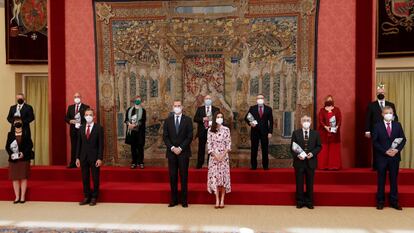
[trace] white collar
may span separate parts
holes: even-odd
[[[89,123],[91,124],[86,124],[86,127],[90,126],[90,128],[93,128],[94,124],[94,122]]]
[[[23,107],[25,103],[20,104],[22,105],[18,104],[16,105],[21,108]]]
[[[178,118],[177,117],[181,118],[182,117],[182,113],[178,115],[174,114],[174,118]]]
[[[390,123],[388,124],[392,125],[392,121],[388,122],[384,120],[384,124],[388,125],[386,124]]]

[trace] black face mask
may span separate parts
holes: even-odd
[[[18,105],[19,103],[20,105],[24,103],[24,100],[20,98],[17,100]]]
[[[14,122],[14,127],[17,128],[21,128],[22,127],[22,123],[20,122],[16,122],[15,124]]]
[[[384,94],[381,93],[377,95],[377,97],[379,100],[383,100],[385,98]]]
[[[334,102],[332,101],[325,101],[324,105],[326,106],[324,107],[333,106],[334,104]]]

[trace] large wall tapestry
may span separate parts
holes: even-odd
[[[377,27],[377,52],[378,56],[391,56],[414,55],[414,0],[378,0],[378,9],[377,16],[378,14]]]
[[[267,104],[273,108],[274,122],[274,136],[270,141],[271,166],[276,167],[286,167],[291,165],[291,156],[289,152],[290,137],[293,129],[299,125],[300,117],[304,114],[313,115],[314,107],[315,20],[317,8],[316,0],[279,0],[257,1],[235,0],[207,1],[94,1],[95,11],[97,70],[100,122],[104,125],[106,142],[105,161],[114,165],[124,165],[130,163],[130,149],[124,142],[125,130],[123,122],[126,109],[132,104],[131,100],[137,95],[142,96],[147,113],[147,134],[145,154],[145,163],[151,165],[166,165],[165,150],[162,140],[162,124],[172,109],[172,100],[179,99],[183,100],[185,114],[193,117],[197,107],[203,104],[203,98],[208,94],[213,96],[213,104],[221,108],[226,117],[225,121],[230,126],[232,134],[232,166],[248,166],[250,154],[249,128],[244,121],[244,117],[250,105],[254,105],[258,94],[264,94]],[[198,140],[192,142],[194,156],[196,154]]]
[[[47,13],[47,0],[6,0],[5,3],[6,41],[6,64],[25,63],[48,63]]]

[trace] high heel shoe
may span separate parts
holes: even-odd
[[[18,202],[22,204],[23,204],[27,201],[24,200],[22,201]]]
[[[13,205],[14,204],[20,203],[20,199],[13,201]]]

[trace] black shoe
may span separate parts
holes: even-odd
[[[254,167],[250,168],[250,170],[256,170],[256,168],[252,168]]]
[[[168,207],[174,207],[179,203],[169,203]]]
[[[297,210],[298,209],[300,209],[304,207],[304,204],[298,203],[296,205]]]
[[[266,168],[262,168],[265,170],[269,170],[269,168],[267,166]]]
[[[314,209],[314,208],[313,204],[310,203],[305,206],[309,209]]]
[[[202,169],[202,166],[197,165],[196,168],[197,169]]]
[[[92,198],[89,204],[89,206],[95,206],[97,203],[97,199],[96,198]]]
[[[393,208],[397,210],[402,210],[402,207],[398,204],[395,204],[391,205],[391,208]]]
[[[134,169],[138,166],[135,164],[131,164],[130,168],[133,169]]]
[[[188,206],[188,203],[182,203],[182,207],[185,208],[189,207]]]
[[[384,206],[384,204],[379,203],[378,205],[377,203],[376,209],[379,210],[383,210]]]
[[[144,164],[140,164],[139,167],[140,165],[140,169],[144,169]]]
[[[77,168],[75,164],[71,164],[67,166],[68,169]]]
[[[15,201],[13,201],[13,204],[17,204],[20,203],[20,199],[19,199]]]
[[[79,205],[86,205],[90,203],[90,199],[88,198],[84,198],[80,203],[79,201]]]

